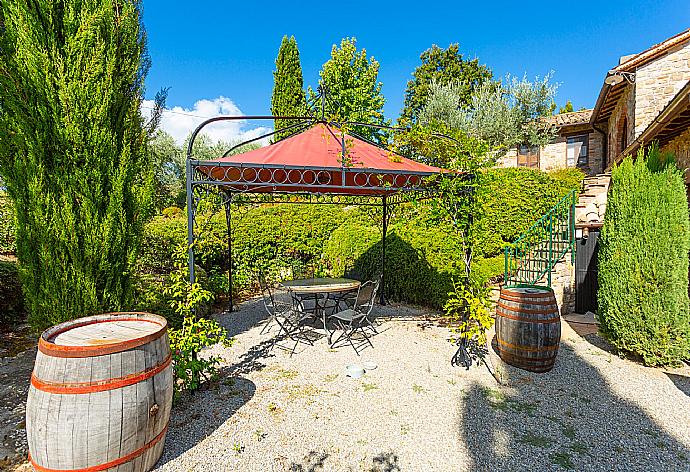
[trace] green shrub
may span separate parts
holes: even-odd
[[[16,263],[5,261],[0,261],[0,325],[12,323],[24,315],[24,301]]]
[[[688,311],[688,252],[690,248],[690,229],[686,191],[682,172],[673,165],[656,165],[660,159],[658,148],[651,148],[646,159],[642,151],[635,162],[629,157],[613,170],[611,191],[608,201],[606,217],[599,241],[599,286],[598,299],[602,333],[620,350],[640,355],[647,365],[674,364],[687,357],[690,347],[690,317]]]
[[[514,241],[538,219],[573,189],[579,190],[583,176],[582,172],[577,169],[565,169],[546,173],[538,170],[523,168],[493,168],[483,172],[477,194],[483,214],[477,216],[476,224],[477,242],[474,251],[476,256],[491,257],[500,254],[507,243]]]
[[[255,268],[260,267],[276,278],[308,276],[324,274],[335,276],[350,275],[362,278],[373,278],[381,272],[381,229],[377,220],[378,210],[332,205],[283,204],[233,209],[233,287],[236,292],[253,287]],[[570,170],[549,174],[531,169],[488,169],[478,194],[484,211],[477,217],[478,236],[473,264],[473,279],[482,284],[503,274],[503,247],[524,231],[542,214],[579,183],[582,173]],[[386,294],[393,299],[442,308],[453,287],[452,278],[458,276],[464,268],[459,241],[448,225],[429,225],[429,207],[423,203],[416,206],[405,204],[394,207],[387,243]],[[140,272],[147,276],[140,279],[138,300],[161,307],[160,285],[171,270],[174,248],[187,240],[186,216],[172,209],[155,218],[147,225],[140,258]],[[210,215],[202,214],[198,219],[196,263],[208,273],[208,282],[203,285],[217,295],[228,290],[226,268],[227,244],[225,215],[223,211]]]

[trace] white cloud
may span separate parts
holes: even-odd
[[[170,134],[178,144],[182,144],[189,134],[205,119],[217,116],[240,116],[244,114],[231,99],[221,96],[214,99],[202,99],[196,102],[191,110],[178,106],[164,109],[160,125],[160,129]],[[272,127],[250,127],[246,120],[237,120],[210,124],[201,131],[214,141],[237,142],[255,138],[272,131]],[[142,104],[142,112],[148,119],[154,106],[154,100],[144,100]],[[268,138],[262,141],[262,144],[267,144]]]

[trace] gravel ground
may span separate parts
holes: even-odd
[[[374,349],[366,349],[359,359],[349,346],[330,351],[323,338],[313,346],[300,346],[293,356],[280,349],[270,350],[271,333],[261,335],[262,306],[256,301],[248,301],[238,311],[218,318],[237,339],[232,348],[210,350],[226,359],[220,382],[178,403],[173,410],[165,450],[156,470],[165,471],[320,471],[593,470],[647,471],[651,470],[690,471],[690,372],[687,368],[670,373],[643,367],[609,354],[596,335],[583,339],[564,322],[561,349],[555,369],[548,374],[530,374],[500,363],[492,354],[502,385],[498,385],[485,366],[464,369],[451,367],[449,361],[454,351],[446,329],[424,321],[427,312],[400,305],[377,308],[381,333],[373,338]],[[344,365],[365,360],[379,364],[361,380],[345,376]]]

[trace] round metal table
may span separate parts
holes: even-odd
[[[327,308],[336,308],[340,305],[340,301],[348,294],[359,289],[361,282],[353,279],[343,278],[310,278],[308,279],[299,279],[284,281],[279,284],[281,287],[294,293],[298,298],[300,302],[310,300],[314,302],[314,315],[321,315],[323,327],[327,334],[329,346],[331,345],[331,334],[327,328]],[[334,302],[333,306],[328,306],[329,301]]]

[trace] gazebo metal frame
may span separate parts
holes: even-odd
[[[233,310],[233,294],[232,217],[231,204],[287,203],[312,204],[335,204],[382,207],[382,235],[380,304],[386,304],[384,295],[386,252],[386,238],[390,216],[389,207],[409,201],[405,194],[415,191],[418,199],[431,198],[436,190],[424,180],[437,172],[392,171],[348,166],[346,162],[346,145],[344,135],[340,144],[342,149],[341,166],[336,168],[324,167],[262,164],[193,159],[194,142],[202,129],[210,124],[225,121],[250,120],[288,120],[296,122],[289,126],[237,144],[224,153],[223,157],[227,157],[232,151],[250,143],[258,141],[286,131],[292,131],[291,135],[281,138],[278,142],[296,135],[318,123],[322,123],[342,130],[344,124],[407,132],[409,128],[375,125],[358,122],[339,122],[325,118],[325,108],[329,103],[326,94],[321,91],[316,98],[321,101],[321,115],[289,116],[260,115],[252,116],[221,116],[204,120],[192,133],[187,147],[186,170],[186,190],[187,196],[189,281],[195,283],[194,245],[197,207],[202,199],[214,190],[219,194],[225,211],[228,243],[227,256],[229,311]],[[386,148],[348,131],[348,135],[386,150]],[[333,172],[339,172],[342,177],[339,183],[332,182]],[[454,139],[441,134],[435,135],[441,138]],[[456,172],[453,176],[469,176]]]

